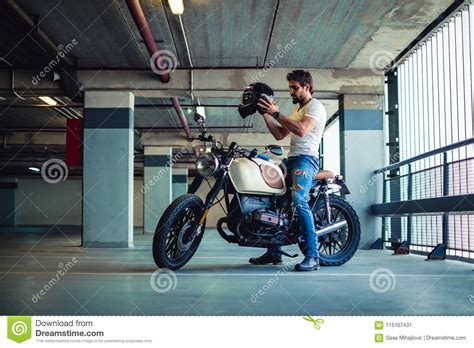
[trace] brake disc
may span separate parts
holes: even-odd
[[[183,226],[179,232],[178,237],[178,243],[177,241],[178,250],[182,252],[186,251],[191,245],[193,242],[196,235],[196,233],[193,238],[189,239],[189,241],[185,242],[184,239],[187,235],[188,230],[190,229],[192,225],[191,221],[187,221]]]

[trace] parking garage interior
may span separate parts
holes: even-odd
[[[0,2],[0,204],[0,311],[7,315],[303,315],[472,315],[474,311],[474,141],[473,134],[474,8],[470,1],[424,0],[367,1],[257,0],[240,1],[186,0],[181,15],[165,0],[44,1],[8,0]],[[209,211],[202,243],[190,263],[160,279],[161,288],[157,288],[157,268],[152,255],[153,237],[161,216],[172,201],[187,193],[196,174],[195,159],[210,146],[195,139],[200,131],[194,115],[205,115],[207,130],[226,147],[235,142],[244,148],[263,150],[267,144],[279,144],[288,152],[290,139],[273,139],[260,113],[242,120],[238,112],[242,92],[250,83],[263,82],[272,87],[281,112],[288,115],[294,106],[288,91],[287,72],[302,68],[313,74],[314,95],[326,108],[327,120],[319,154],[321,168],[342,175],[351,192],[346,198],[358,213],[361,226],[361,239],[355,256],[345,264],[302,273],[292,271],[303,255],[296,245],[284,249],[290,254],[299,254],[297,258],[285,258],[282,265],[253,266],[247,259],[260,255],[263,249],[231,245],[220,237],[215,226],[225,212],[218,204]],[[195,193],[204,200],[214,180],[210,179]]]

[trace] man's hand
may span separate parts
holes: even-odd
[[[271,115],[273,113],[279,111],[279,108],[277,104],[273,101],[269,100],[266,96],[262,96],[259,100],[258,102],[258,106],[264,110],[264,112]]]

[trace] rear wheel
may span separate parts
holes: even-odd
[[[342,221],[346,221],[347,225],[331,233],[318,238],[318,246],[321,265],[332,266],[336,266],[341,265],[349,261],[355,253],[358,247],[361,233],[360,224],[357,214],[352,205],[340,196],[330,195],[330,207],[331,223]],[[313,214],[315,221],[316,230],[322,228],[327,222],[327,211],[324,200],[320,198],[313,208]],[[298,243],[302,252],[305,253],[305,247],[304,243]]]
[[[174,200],[161,217],[156,229],[153,241],[153,257],[158,267],[174,270],[181,268],[190,260],[196,251],[202,239],[205,225],[202,226],[199,234],[193,237],[191,233],[192,227],[199,217],[203,209],[203,202],[198,196],[191,194],[185,194]]]

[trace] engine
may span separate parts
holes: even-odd
[[[252,213],[252,214],[248,216],[249,222],[259,223],[263,224],[267,226],[282,226],[284,220],[283,216],[271,211],[265,210],[257,210]]]
[[[231,203],[232,210],[228,217],[228,226],[231,231],[235,233],[238,227],[240,233],[245,237],[270,237],[274,236],[283,230],[288,224],[288,216],[281,209],[277,208],[273,197],[253,195],[235,195]]]

